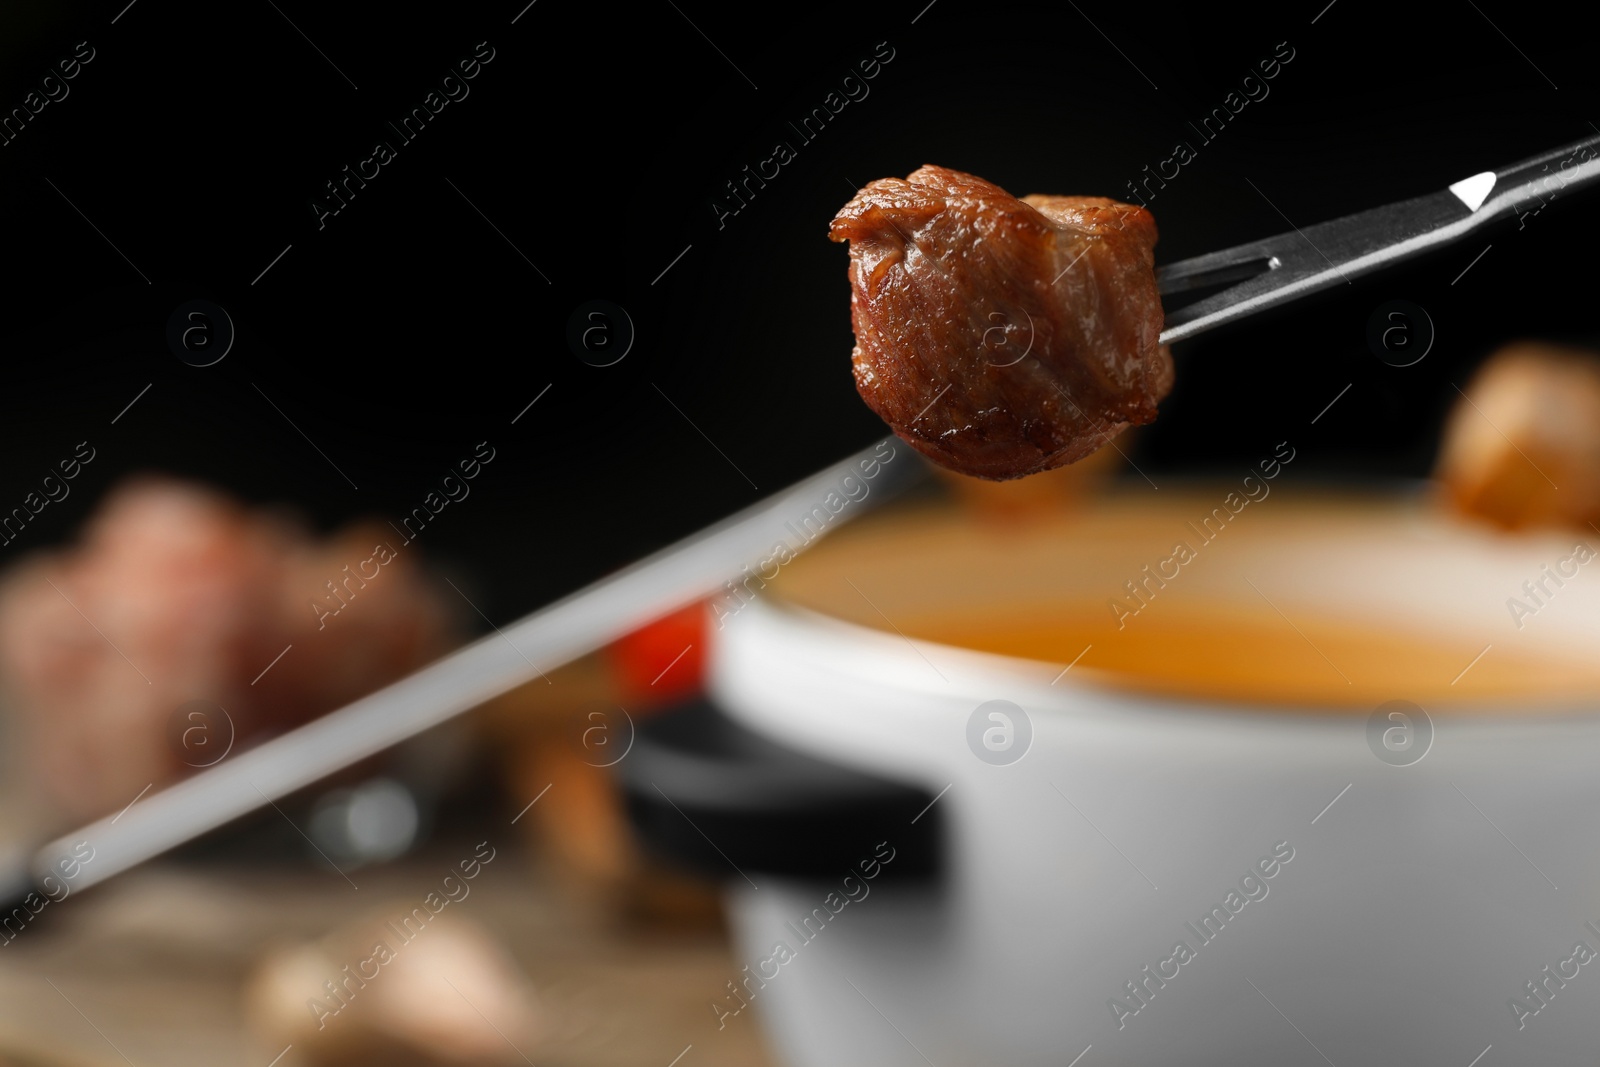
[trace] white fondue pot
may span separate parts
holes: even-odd
[[[1437,516],[1418,493],[1339,500],[1281,490],[1241,511],[1208,542],[1193,525],[1226,491],[1164,489],[1110,501],[1086,515],[998,524],[937,510],[902,510],[842,532],[793,563],[715,629],[710,698],[743,729],[816,759],[914,789],[923,809],[836,818],[838,853],[827,870],[790,871],[780,824],[761,840],[770,870],[747,868],[732,832],[698,822],[726,862],[740,971],[735,988],[707,991],[719,1024],[752,1012],[790,1067],[873,1067],[1253,1063],[1516,1065],[1589,1062],[1600,1042],[1600,667],[1600,566],[1591,566],[1593,532],[1507,536]],[[917,635],[1064,614],[1099,620],[1103,649],[1164,613],[1199,620],[1235,609],[1282,622],[1261,655],[1318,637],[1317,620],[1424,642],[1440,656],[1418,658],[1416,683],[1386,691],[1340,666],[1331,647],[1317,699],[1229,700],[1096,667],[1097,651],[1065,646],[1047,662],[971,651]],[[1193,554],[1176,575],[1135,601],[1127,585],[1184,540]],[[937,826],[935,864],[923,857],[928,827]],[[911,859],[933,873],[895,878]]]

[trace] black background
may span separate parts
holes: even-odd
[[[500,623],[858,448],[884,432],[852,390],[844,249],[825,240],[827,222],[858,184],[932,162],[976,172],[1016,192],[1126,194],[1126,182],[1188,140],[1199,154],[1152,202],[1165,262],[1422,192],[1594,133],[1594,66],[1588,36],[1560,17],[1492,1],[1405,8],[1356,0],[1267,5],[1017,4],[908,0],[868,5],[714,6],[699,0],[611,5],[558,0],[420,8],[249,0],[224,7],[174,0],[10,6],[0,14],[0,105],[7,113],[83,40],[97,55],[0,155],[4,218],[0,511],[10,510],[82,439],[99,451],[72,491],[0,552],[0,561],[64,537],[125,472],[160,469],[217,483],[252,501],[291,503],[324,528],[364,514],[398,520],[484,439],[498,457],[421,536],[426,550],[471,575],[479,606]],[[1296,478],[1397,478],[1426,472],[1442,415],[1478,360],[1516,335],[1595,342],[1589,244],[1600,204],[1575,193],[1520,228],[1514,219],[1416,264],[1178,346],[1178,386],[1133,456],[1155,478],[1248,462],[1293,439]],[[1364,344],[1368,315],[1395,297],[1425,306],[1439,333],[1431,354],[1416,367],[1387,367]],[[197,297],[225,306],[239,334],[226,360],[205,369],[185,365],[165,344],[167,316]],[[606,369],[580,363],[565,340],[570,314],[593,298],[624,306],[638,333],[628,357]],[[496,56],[410,145],[383,125],[411,109],[482,40]],[[1211,144],[1201,145],[1190,129],[1285,41],[1296,56]],[[895,57],[810,145],[789,130],[882,42]],[[798,157],[720,229],[712,199],[783,139]],[[320,229],[310,203],[384,138],[398,157]],[[1309,421],[1349,383],[1352,389],[1313,427]]]

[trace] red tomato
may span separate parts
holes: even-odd
[[[705,605],[697,603],[656,621],[620,639],[607,649],[607,655],[617,671],[619,684],[630,707],[650,708],[691,696],[702,688],[706,646]]]

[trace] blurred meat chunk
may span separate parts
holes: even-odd
[[[453,626],[445,604],[419,570],[416,546],[408,547],[382,523],[318,541],[281,516],[251,511],[206,489],[171,481],[143,479],[113,492],[88,523],[79,547],[34,556],[12,570],[0,590],[0,675],[34,781],[58,811],[80,820],[117,811],[143,790],[234,753],[254,735],[283,731],[406,674],[447,650]],[[377,564],[377,545],[387,546],[388,562]]]
[[[429,1067],[446,1064],[505,1065],[525,1063],[521,1049],[535,1048],[549,1030],[529,980],[487,927],[452,912],[442,914],[398,898],[385,909],[335,928],[318,942],[280,946],[267,953],[254,970],[244,990],[244,1010],[251,1028],[266,1045],[293,1044],[302,1064],[315,1067]],[[467,900],[471,885],[456,879],[458,899]],[[431,893],[441,910],[451,901]]]
[[[1506,528],[1600,523],[1600,358],[1591,352],[1536,342],[1518,342],[1498,350],[1475,375],[1447,421],[1435,472],[1452,504],[1459,510]]]
[[[979,177],[936,166],[924,166],[906,178],[872,181],[843,207],[831,224],[830,238],[850,242],[855,381],[864,401],[908,443],[946,468],[991,480],[1015,478],[1071,463],[1097,450],[1123,429],[1152,421],[1174,378],[1170,353],[1158,342],[1164,318],[1154,274],[1155,222],[1145,209],[1099,197],[1030,196],[1020,200]]]

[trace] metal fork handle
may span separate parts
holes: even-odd
[[[1168,314],[1161,341],[1171,343],[1363,275],[1459,239],[1494,219],[1512,213],[1529,217],[1562,194],[1600,181],[1600,136],[1592,136],[1498,170],[1475,174],[1440,191],[1182,261],[1157,270],[1158,285],[1165,295],[1236,281],[1232,287]]]

